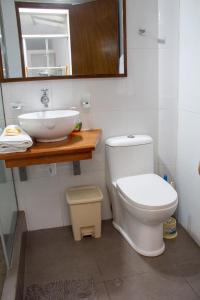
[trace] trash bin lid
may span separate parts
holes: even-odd
[[[103,195],[99,187],[97,186],[78,186],[80,187],[75,187],[67,189],[66,196],[66,197],[68,204],[72,205],[88,203],[98,202],[102,201],[103,197]]]

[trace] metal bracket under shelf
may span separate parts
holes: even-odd
[[[20,181],[23,182],[27,181],[28,179],[27,171],[26,167],[19,167],[18,169]],[[73,174],[76,176],[81,175],[81,170],[80,161],[74,161],[72,162],[73,164]]]

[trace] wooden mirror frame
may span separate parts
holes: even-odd
[[[58,76],[36,77],[25,77],[24,58],[22,40],[19,38],[20,51],[22,71],[22,76],[24,77],[8,78],[4,78],[2,60],[1,54],[0,57],[0,83],[13,82],[34,81],[47,80],[70,79],[79,79],[84,78],[82,79],[91,78],[120,78],[127,77],[127,40],[126,17],[126,0],[122,0],[123,2],[123,34],[124,56],[124,73],[122,74],[105,74],[83,75],[74,75]],[[21,35],[21,25],[20,21],[19,8],[22,7],[28,7],[32,8],[40,6],[42,8],[46,8],[46,6],[53,8],[66,8],[68,4],[40,3],[40,4],[32,2],[15,2],[16,12],[18,31],[18,37],[22,36]]]

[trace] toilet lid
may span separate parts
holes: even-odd
[[[130,204],[143,208],[148,209],[159,209],[166,208],[176,203],[177,199],[177,194],[175,190],[171,187],[172,186],[159,176],[155,174],[143,174],[145,175],[140,175],[122,178],[118,179],[116,183],[117,188]]]

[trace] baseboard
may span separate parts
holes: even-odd
[[[1,300],[22,300],[23,298],[24,278],[25,256],[26,237],[27,229],[25,214],[23,211],[19,211],[21,212],[18,212],[16,228],[14,242],[12,258],[11,267],[8,271],[6,277],[4,284],[2,296]]]

